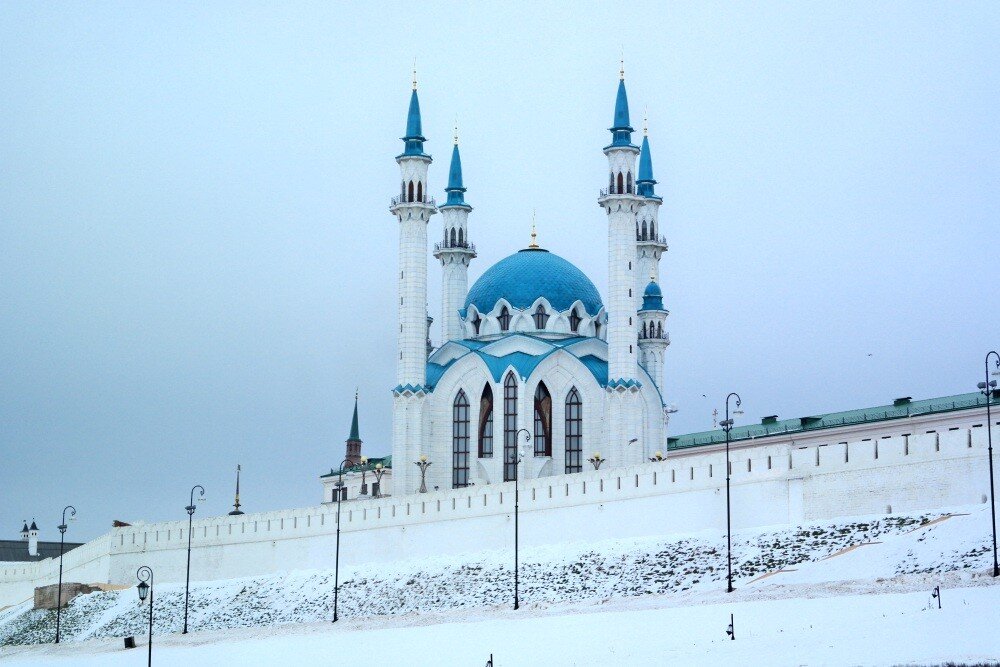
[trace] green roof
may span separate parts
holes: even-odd
[[[801,433],[850,425],[881,422],[913,416],[934,414],[983,407],[987,404],[986,396],[978,392],[952,396],[914,401],[909,398],[896,399],[892,405],[888,405],[781,420],[771,417],[765,417],[760,424],[733,426],[730,438],[730,442],[788,433]],[[726,439],[722,429],[668,437],[668,451],[724,443]],[[990,405],[1000,405],[1000,391],[993,390]]]
[[[369,457],[367,466],[364,470],[370,471],[374,470],[376,465],[381,463],[385,469],[392,469],[392,455],[382,457]],[[362,465],[360,465],[344,468],[344,473],[354,473],[362,471]],[[339,472],[336,468],[331,468],[330,473],[319,476],[322,478],[338,476]]]

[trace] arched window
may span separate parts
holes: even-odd
[[[582,404],[580,396],[575,387],[570,390],[565,403],[565,473],[582,472]]]
[[[486,384],[483,391],[480,404],[479,425],[478,453],[480,458],[491,458],[493,454],[493,393],[490,385]]]
[[[570,328],[572,332],[577,332],[581,319],[577,313],[575,309],[570,313],[569,320]]]
[[[510,312],[505,305],[501,310],[498,319],[501,331],[508,331],[510,326],[511,318]]]
[[[617,186],[616,193],[620,194],[624,193],[623,175],[620,171],[617,176]]]
[[[657,323],[657,332],[656,337],[658,338],[662,338],[662,323]]]
[[[549,315],[545,311],[544,307],[540,304],[539,304],[536,309],[533,317],[536,328],[540,330],[545,328]]]
[[[645,219],[642,223],[641,236],[641,240],[645,241],[646,239],[647,241],[647,225]]]
[[[633,192],[633,179],[630,170],[627,174],[627,192],[632,195]]]
[[[534,456],[552,456],[552,402],[551,397],[544,383],[539,383],[534,396]]]
[[[477,313],[474,318],[471,322],[473,326],[475,335],[479,335],[481,326],[482,320],[479,314]]]
[[[407,201],[412,202],[414,201],[414,182],[410,181],[408,186],[408,190]]]
[[[655,240],[656,238],[655,226],[655,222],[651,220],[650,222],[650,226],[649,230],[651,240]]]
[[[600,322],[595,321],[594,323],[595,333],[595,337],[600,337],[601,330],[601,326]]]
[[[450,232],[450,247],[452,247],[456,246],[457,242],[457,236],[455,228],[452,228]]]
[[[405,181],[401,181],[401,186],[400,195],[402,200],[405,200],[406,194],[406,183]]]
[[[504,481],[511,481],[515,479],[517,471],[517,383],[513,373],[508,373],[504,383]]]
[[[464,247],[464,230],[460,228],[458,231],[458,244],[460,247]]]
[[[609,193],[614,193],[614,174],[613,172],[609,174]]]
[[[418,181],[417,186],[417,201],[423,202],[423,200],[422,182]]]
[[[453,488],[464,487],[468,485],[469,477],[469,401],[464,391],[460,390],[453,403]]]

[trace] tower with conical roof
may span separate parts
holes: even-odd
[[[359,434],[358,405],[358,394],[356,390],[352,421],[349,435],[346,441],[346,452],[345,459],[347,462],[347,467],[355,466],[361,464],[361,455],[362,441]]]
[[[465,201],[461,159],[458,142],[458,135],[456,127],[447,188],[447,202],[440,207],[443,225],[443,237],[434,247],[434,256],[440,260],[443,268],[442,285],[442,310],[441,329],[443,342],[466,338],[460,313],[464,305],[468,289],[468,268],[472,259],[476,257],[475,246],[469,241],[468,216],[472,209]]]
[[[636,221],[637,270],[636,279],[637,307],[641,309],[643,302],[643,292],[648,281],[660,282],[659,265],[660,258],[667,249],[666,239],[661,230],[658,219],[658,211],[663,199],[655,194],[655,186],[658,182],[654,179],[647,124],[644,120],[643,139],[640,152],[637,185],[637,194],[642,198]]]
[[[428,194],[428,170],[433,158],[425,150],[415,70],[408,112],[403,152],[395,158],[401,171],[400,193],[392,199],[390,210],[399,224],[398,306],[398,333],[397,385],[394,389],[393,424],[393,454],[401,460],[416,460],[423,437],[423,410],[426,397],[427,327],[427,227],[430,217],[437,212],[435,202]],[[408,466],[401,466],[397,479],[398,486],[404,492],[413,492]]]
[[[637,215],[643,200],[635,192],[636,162],[640,149],[632,143],[632,132],[622,64],[616,98],[611,143],[602,150],[608,159],[608,187],[600,192],[599,203],[608,214],[609,242],[608,300],[607,304],[608,380],[607,388],[610,393],[608,424],[609,445],[616,461],[623,465],[642,462],[644,445],[628,446],[632,439],[642,439],[638,397],[638,330],[636,301],[637,261],[635,232]]]
[[[669,343],[669,336],[666,330],[666,319],[669,313],[663,306],[662,290],[652,275],[648,284],[644,289],[642,303],[638,312],[640,329],[638,342],[639,348],[639,362],[646,370],[662,393],[662,385],[665,351]]]

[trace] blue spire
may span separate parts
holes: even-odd
[[[411,96],[407,118],[406,136],[401,139],[405,142],[405,148],[402,156],[426,156],[423,150],[423,142],[427,140],[422,135],[420,109],[415,80]]]
[[[354,409],[350,433],[349,436],[348,441],[360,441],[358,414],[358,397],[356,392]]]
[[[637,195],[645,197],[656,197],[654,187],[657,182],[653,177],[653,173],[650,149],[648,140],[648,136],[644,135],[641,147],[639,161],[637,185]]]
[[[456,140],[454,146],[450,165],[448,185],[446,189],[448,196],[445,206],[468,206],[464,199],[464,193],[466,189],[463,185],[462,169],[459,148],[456,134]]]
[[[662,293],[661,289],[655,280],[651,280],[644,291],[642,308],[639,310],[656,310],[660,311],[664,310],[662,299]]]
[[[614,117],[614,125],[610,130],[613,136],[613,140],[611,146],[632,146],[631,138],[631,134],[634,130],[630,125],[627,95],[624,82],[624,74],[622,73],[619,83],[617,92]]]

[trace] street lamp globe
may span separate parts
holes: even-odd
[[[148,596],[149,586],[145,581],[141,581],[137,586],[138,594],[141,602],[145,602]]]

